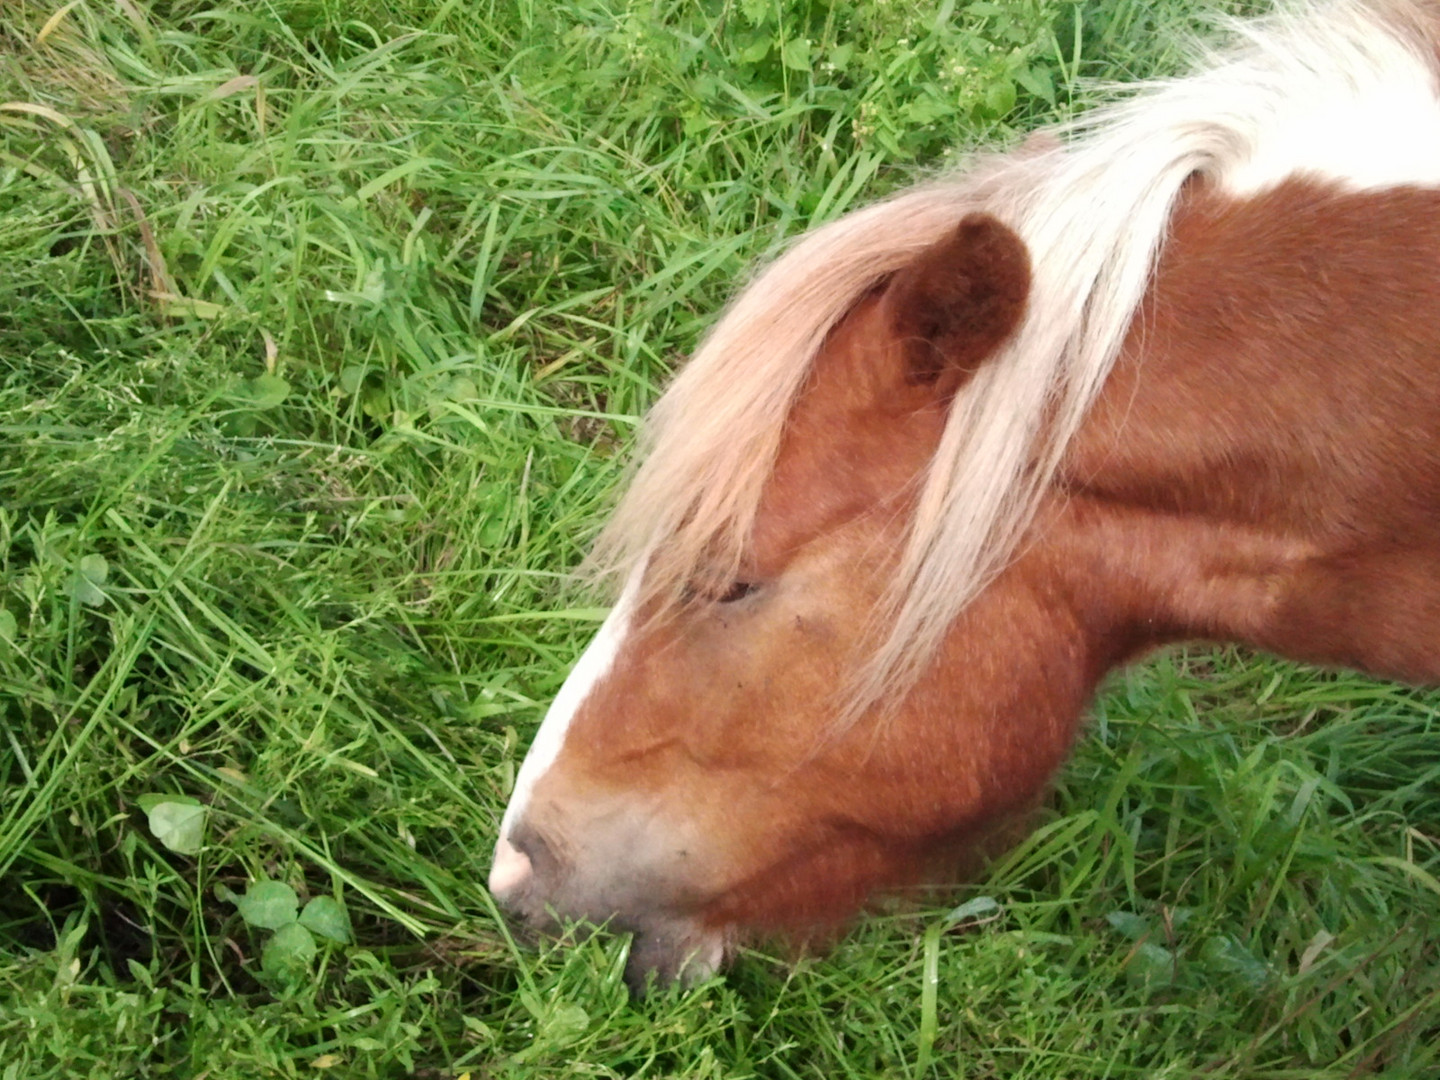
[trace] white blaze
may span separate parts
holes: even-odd
[[[503,893],[519,885],[530,873],[529,859],[509,842],[508,836],[513,825],[525,811],[534,787],[558,756],[571,721],[593,688],[610,670],[628,633],[639,589],[641,571],[637,570],[628,581],[618,601],[566,679],[548,711],[520,768],[510,800],[502,820],[489,882],[491,893]]]

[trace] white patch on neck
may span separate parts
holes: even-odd
[[[1257,138],[1253,155],[1223,176],[1224,187],[1238,195],[1256,194],[1292,176],[1310,175],[1339,182],[1353,189],[1372,190],[1401,185],[1433,186],[1440,183],[1440,104],[1396,86],[1376,88],[1363,98],[1337,94],[1335,101],[1318,103],[1318,108],[1277,109],[1272,128]]]
[[[497,864],[502,849],[509,847],[507,837],[512,825],[524,812],[536,784],[557,758],[573,718],[596,684],[608,674],[628,634],[639,591],[642,566],[629,579],[618,601],[569,674],[549,709],[520,768],[511,798],[501,823],[500,842],[497,846]]]
[[[1294,18],[1287,30],[1273,36],[1254,35],[1261,54],[1198,79],[1177,83],[1207,97],[1216,117],[1232,126],[1244,148],[1220,175],[1226,189],[1238,195],[1255,194],[1298,174],[1336,181],[1359,191],[1402,185],[1440,185],[1440,98],[1437,94],[1437,74],[1429,43],[1412,41],[1377,14],[1378,5],[1341,2],[1321,13]]]

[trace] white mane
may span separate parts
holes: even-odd
[[[1436,104],[1440,5],[1408,0],[1340,0],[1292,6],[1264,20],[1236,25],[1236,45],[1203,58],[1190,76],[1146,84],[1061,131],[1065,145],[982,160],[965,172],[918,187],[807,234],[744,289],[652,411],[642,438],[643,463],[596,547],[598,565],[624,574],[646,560],[646,592],[672,601],[698,573],[723,574],[737,565],[794,399],[826,334],[857,300],[974,210],[986,210],[1017,231],[1030,249],[1034,278],[1025,322],[958,396],[924,482],[893,586],[889,630],[856,687],[850,714],[906,687],[928,661],[955,616],[1010,559],[1068,445],[1107,378],[1146,289],[1180,187],[1194,174],[1243,196],[1298,174],[1313,174],[1359,187],[1440,183],[1440,104]]]

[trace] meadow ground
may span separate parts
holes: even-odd
[[[1303,1078],[1440,1076],[1440,750],[1435,695],[1229,652],[1171,653],[1115,679],[1031,837],[964,892],[864,922],[829,954],[797,960],[753,950],[720,980],[630,1004],[621,983],[624,940],[516,949],[482,887],[499,814],[541,710],[601,613],[565,583],[612,496],[636,419],[755,259],[791,235],[942,164],[954,149],[1006,138],[1084,105],[1080,78],[1133,78],[1173,67],[1169,30],[1202,14],[1192,0],[936,2],[505,0],[5,0],[0,28],[0,1078],[253,1076]]]

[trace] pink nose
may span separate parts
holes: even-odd
[[[531,860],[502,836],[497,843],[489,879],[489,887],[491,894],[501,901],[523,889],[533,874]]]

